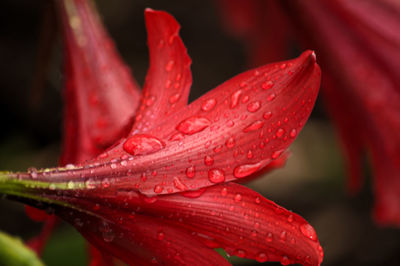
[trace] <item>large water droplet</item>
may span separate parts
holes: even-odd
[[[268,81],[263,83],[262,83],[261,87],[263,88],[261,89],[267,90],[273,87],[274,83],[272,81]]]
[[[158,151],[164,148],[165,147],[165,143],[155,137],[149,135],[143,134],[138,134],[131,137],[126,140],[123,146],[123,149],[127,152],[133,155],[141,155],[153,153]]]
[[[206,112],[212,110],[215,106],[217,102],[216,101],[214,98],[210,98],[212,99],[209,99],[204,102],[203,103],[201,107],[202,110]]]
[[[283,256],[281,259],[280,263],[283,265],[285,265],[285,266],[290,264],[290,261],[288,257],[287,256]]]
[[[243,131],[246,133],[248,132],[257,130],[263,127],[264,123],[263,121],[258,120],[254,122],[246,127]]]
[[[215,183],[220,183],[225,181],[225,175],[223,170],[219,169],[211,169],[208,171],[208,175],[210,182]]]
[[[243,178],[250,175],[258,170],[259,170],[262,165],[262,162],[258,162],[260,163],[249,164],[245,164],[235,167],[234,172],[234,176],[237,178]]]
[[[207,118],[206,118],[194,116],[189,118],[188,118],[180,122],[176,128],[179,131],[185,134],[189,135],[197,133],[203,130],[208,127],[211,123]]]
[[[317,235],[313,227],[309,224],[305,223],[300,226],[300,230],[303,235],[308,238],[314,241],[318,240],[317,239]]]

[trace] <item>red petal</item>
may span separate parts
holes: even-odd
[[[142,97],[141,104],[136,115],[136,122],[130,134],[138,132],[142,133],[147,131],[155,125],[159,124],[165,117],[187,104],[192,79],[190,67],[191,61],[188,55],[185,47],[179,35],[180,26],[172,16],[165,12],[146,9],[145,14],[146,25],[148,34],[148,42],[150,57],[150,66],[147,74]]]
[[[76,0],[72,1],[58,1],[58,7],[61,14],[64,37],[66,84],[65,96],[66,100],[64,148],[62,163],[86,160],[92,158],[127,132],[130,126],[132,118],[138,103],[139,91],[135,81],[131,77],[128,67],[122,62],[100,20],[93,5],[84,0]]]
[[[50,217],[44,210],[42,210],[32,207],[28,205],[24,205],[26,214],[28,215],[28,217],[34,221],[38,222],[42,222],[46,220],[46,219]]]
[[[111,209],[103,207],[98,212],[107,217],[107,221],[87,214],[69,210],[61,213],[66,220],[74,224],[78,231],[94,245],[100,250],[116,257],[131,265],[148,265],[152,264],[173,265],[229,265],[226,260],[213,250],[208,248],[197,239],[186,231],[167,224],[155,217],[147,217],[130,212],[116,212],[117,209]]]
[[[339,1],[291,1],[288,7],[292,13],[290,17],[296,20],[294,24],[300,28],[302,36],[308,36],[313,45],[318,48],[325,70],[329,72],[335,86],[331,91],[331,97],[326,101],[335,101],[334,97],[345,98],[346,109],[351,110],[354,115],[352,121],[338,109],[343,107],[330,104],[333,113],[337,113],[336,120],[344,120],[338,124],[342,132],[353,131],[342,135],[346,138],[345,143],[350,143],[357,135],[356,149],[349,155],[354,161],[361,146],[372,151],[372,162],[375,173],[376,215],[379,222],[400,225],[400,138],[398,133],[400,129],[400,66],[400,32],[396,29],[400,28],[400,6],[393,1],[362,1],[362,3],[337,0]],[[358,169],[358,164],[352,168]]]
[[[320,70],[315,61],[315,55],[309,51],[296,59],[275,64],[267,65],[239,75],[216,88],[188,106],[181,109],[175,114],[164,119],[162,123],[147,133],[143,141],[147,142],[152,138],[162,141],[151,153],[147,148],[145,155],[130,157],[130,153],[123,150],[125,139],[90,164],[72,169],[58,169],[47,175],[39,172],[37,179],[52,180],[49,182],[61,182],[70,180],[74,177],[91,181],[90,188],[112,183],[112,189],[137,189],[145,194],[162,194],[197,189],[213,185],[218,182],[226,182],[243,178],[261,169],[280,156],[290,145],[306,122],[316,99],[320,80]],[[205,104],[209,106],[209,100],[215,100],[216,104],[211,110],[202,108]],[[153,147],[154,145],[139,145],[137,137],[134,144],[141,147]],[[192,124],[181,127],[182,122]]]
[[[322,261],[323,253],[314,230],[303,218],[287,210],[264,198],[257,193],[243,186],[233,183],[229,183],[208,188],[198,198],[190,198],[177,194],[158,197],[156,201],[140,206],[143,212],[166,217],[168,221],[176,224],[180,227],[188,229],[214,247],[223,247],[229,254],[261,261],[286,261],[292,263],[300,263],[304,265],[319,265]]]

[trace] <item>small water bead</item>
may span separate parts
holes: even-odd
[[[249,101],[249,96],[247,95],[243,97],[241,102],[244,103],[245,103]]]
[[[165,238],[165,233],[161,231],[157,233],[157,238],[160,242],[161,241]]]
[[[241,94],[242,96],[243,90],[239,89],[241,90],[238,90],[231,95],[231,103],[230,108],[234,108],[238,105]]]
[[[273,152],[271,156],[272,159],[276,159],[285,151],[283,150],[279,150],[274,152]]]
[[[85,181],[85,187],[88,189],[94,189],[96,187],[96,183],[93,179],[89,179]]]
[[[217,146],[212,150],[216,153],[218,153],[222,150],[223,146],[221,145],[219,145]]]
[[[210,125],[212,123],[206,118],[194,116],[186,119],[182,121],[177,125],[176,129],[182,133],[189,135],[197,133],[202,131]]]
[[[288,222],[291,223],[293,222],[294,218],[292,214],[290,214],[287,219]]]
[[[74,182],[73,181],[69,181],[67,184],[67,188],[69,189],[73,189],[75,186]]]
[[[303,235],[308,238],[314,241],[317,241],[317,235],[313,227],[309,224],[305,223],[300,226],[300,230]]]
[[[232,137],[231,137],[227,139],[225,143],[226,147],[231,148],[233,148],[235,146],[235,142],[236,143],[234,138]]]
[[[178,93],[176,93],[172,95],[169,97],[169,103],[172,104],[176,103],[179,99],[181,95]]]
[[[279,238],[280,238],[281,241],[285,242],[287,238],[287,232],[286,231],[282,231]]]
[[[202,104],[201,109],[201,110],[206,112],[212,110],[216,105],[217,101],[213,98],[207,100]]]
[[[101,183],[103,188],[107,188],[110,187],[110,182],[106,177]]]
[[[209,157],[208,155],[204,157],[204,164],[208,166],[209,166],[213,165],[214,161],[214,160],[210,155]]]
[[[235,203],[236,202],[240,202],[242,199],[242,195],[240,194],[236,194],[234,198]]]
[[[168,79],[165,83],[165,88],[168,89],[170,88],[172,84],[171,80]]]
[[[145,134],[137,134],[127,139],[123,145],[123,149],[128,153],[134,155],[141,155],[150,154],[158,151],[164,148],[165,147],[165,143],[157,138],[153,136]]]
[[[266,242],[270,243],[271,242],[273,241],[273,237],[272,233],[269,232],[266,237]]]
[[[191,166],[187,168],[185,172],[187,177],[189,178],[193,178],[195,175],[195,166]]]
[[[222,188],[221,193],[222,196],[226,196],[228,193],[228,192],[227,188]]]
[[[276,98],[276,94],[274,93],[272,93],[267,96],[267,101],[269,102],[275,99]]]
[[[250,112],[254,112],[258,111],[261,107],[261,102],[259,101],[256,101],[249,103],[247,107],[247,110]]]
[[[284,63],[280,65],[280,69],[284,69],[288,66],[286,65],[288,64]]]
[[[208,172],[209,181],[213,183],[220,183],[225,181],[225,174],[223,170],[219,169],[210,169]]]
[[[272,116],[272,112],[266,112],[263,114],[263,118],[266,120],[269,120]]]
[[[251,150],[248,150],[247,154],[247,158],[249,159],[253,158],[253,154]]]
[[[170,60],[166,65],[165,69],[168,73],[169,72],[172,70],[175,63],[175,62],[174,60]]]
[[[287,256],[283,256],[281,259],[280,263],[283,265],[285,265],[285,266],[290,264],[290,261],[288,257]]]
[[[295,138],[297,135],[297,130],[296,129],[292,129],[289,134],[291,138]]]
[[[227,124],[228,127],[232,127],[236,124],[231,120],[230,119],[227,123]]]
[[[175,188],[181,191],[187,190],[187,186],[177,177],[174,177],[173,182]]]
[[[262,203],[261,202],[260,196],[259,198],[258,195],[255,199],[255,202],[258,204]]]
[[[258,253],[256,257],[256,260],[261,263],[268,261],[268,255],[267,257],[266,253],[260,252],[262,253]]]
[[[159,194],[164,190],[163,186],[159,185],[155,185],[157,186],[154,186],[154,192],[158,194]]]
[[[279,138],[280,138],[284,135],[285,131],[284,129],[280,128],[276,131],[276,137]]]
[[[264,122],[259,120],[256,121],[247,126],[243,131],[246,133],[248,132],[257,130],[263,127],[264,126]]]
[[[267,90],[273,87],[274,85],[275,84],[271,81],[267,81],[267,82],[262,83],[261,87],[263,88],[261,89]]]
[[[246,257],[246,253],[245,251],[241,249],[237,249],[236,251],[235,249],[234,255],[241,258],[245,258]]]

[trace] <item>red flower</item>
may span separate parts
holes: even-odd
[[[233,13],[224,16],[232,19],[228,22],[231,26],[239,24],[233,17],[244,17],[242,13],[246,13],[246,22],[240,22],[239,30],[247,24],[246,31],[240,31],[245,36],[266,36],[254,41],[254,37],[245,39],[260,46],[267,42],[265,41],[283,43],[288,35],[288,23],[292,22],[293,28],[297,31],[299,39],[304,44],[316,50],[320,56],[324,72],[322,87],[326,103],[339,132],[349,165],[349,188],[352,193],[359,191],[362,185],[362,176],[360,166],[361,157],[364,150],[371,152],[371,160],[374,172],[374,186],[376,198],[375,209],[375,217],[378,223],[400,225],[400,139],[398,133],[400,129],[400,33],[399,4],[395,1],[353,1],[339,0],[321,1],[317,0],[305,1],[268,1],[268,6],[264,5],[264,1],[221,1]],[[254,63],[254,58],[258,58],[257,63],[265,63],[272,58],[256,52],[250,57]],[[271,12],[280,19],[268,19],[268,23],[260,22],[261,17],[271,18]],[[267,27],[270,32],[263,30]]]
[[[72,224],[97,248],[130,264],[147,264],[151,263],[195,265],[207,264],[224,265],[228,263],[212,249],[222,247],[230,254],[260,261],[279,261],[283,264],[300,263],[307,265],[320,265],[323,255],[314,230],[303,218],[280,207],[244,186],[225,182],[241,180],[272,165],[280,158],[306,122],[316,98],[320,80],[320,72],[313,53],[308,51],[296,59],[264,66],[241,74],[224,83],[189,105],[187,99],[191,84],[190,59],[178,34],[179,26],[173,17],[164,12],[147,9],[146,14],[150,55],[150,66],[133,126],[129,134],[96,158],[77,165],[68,165],[63,168],[44,169],[33,173],[4,173],[0,175],[0,192],[33,204],[38,201],[53,207],[56,214]],[[101,117],[97,111],[88,119],[80,117],[88,114],[78,107],[80,102],[87,103],[89,90],[73,98],[70,109],[78,111],[66,113],[77,115],[83,122],[77,138],[90,140],[99,145],[99,135],[83,129],[96,118]],[[89,86],[98,81],[93,74],[80,78],[71,59],[71,80],[81,85],[88,76]],[[74,18],[90,20],[89,9],[76,9],[78,16],[69,18],[69,24],[84,27],[88,24],[74,22]],[[90,29],[77,29],[81,37],[93,36]],[[76,66],[91,74],[94,61],[89,61],[88,69]],[[92,46],[98,56],[103,55],[101,46]]]

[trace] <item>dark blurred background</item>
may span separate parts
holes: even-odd
[[[382,228],[375,225],[371,216],[373,200],[369,180],[359,196],[349,197],[345,190],[345,171],[339,145],[335,138],[335,133],[324,112],[322,103],[318,101],[312,117],[291,148],[292,154],[286,167],[258,180],[252,182],[249,186],[288,209],[300,214],[315,227],[325,254],[323,265],[400,265],[400,229]],[[38,168],[57,165],[61,136],[62,102],[60,94],[63,80],[61,61],[60,38],[56,34],[51,46],[47,47],[40,36],[52,36],[47,34],[56,28],[49,16],[49,1],[15,0],[2,0],[0,4],[0,106],[2,129],[0,133],[0,170],[24,170],[32,165]],[[190,99],[194,100],[205,92],[246,69],[246,57],[243,44],[228,35],[223,29],[215,1],[107,0],[98,0],[97,4],[104,21],[122,56],[130,67],[139,84],[143,84],[148,65],[148,57],[144,19],[144,9],[148,7],[167,11],[173,15],[182,26],[181,35],[192,60],[193,84]],[[44,255],[46,265],[86,265],[84,240],[69,226],[63,223],[52,237]],[[0,230],[28,239],[40,230],[41,224],[28,220],[21,205],[0,198]],[[236,265],[246,264],[250,266],[253,262],[232,257],[231,261]],[[370,172],[366,161],[365,174],[370,180]]]

